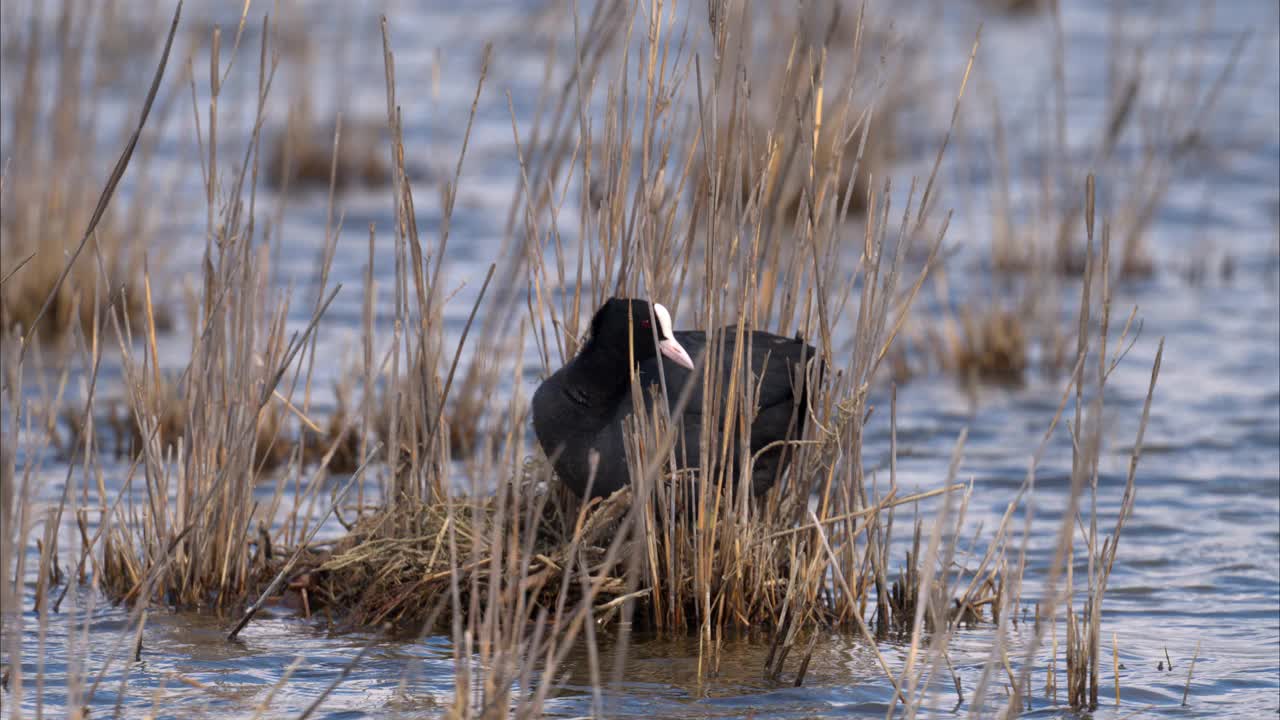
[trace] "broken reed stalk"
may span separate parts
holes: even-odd
[[[1113,631],[1113,670],[1115,697],[1116,706],[1120,706],[1120,673],[1119,675],[1120,666],[1118,656],[1118,639],[1117,634]]]
[[[1185,707],[1188,703],[1190,687],[1196,661],[1200,651],[1200,642],[1198,639],[1194,655],[1188,668],[1187,679],[1185,685],[1181,705]]]

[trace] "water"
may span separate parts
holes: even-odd
[[[1206,83],[1226,61],[1241,30],[1253,30],[1246,49],[1200,133],[1210,152],[1195,155],[1174,175],[1149,229],[1155,275],[1119,284],[1113,303],[1118,317],[1139,306],[1142,332],[1109,384],[1098,500],[1104,526],[1114,523],[1158,339],[1165,339],[1165,354],[1144,446],[1135,511],[1125,529],[1103,612],[1103,717],[1268,717],[1280,710],[1280,109],[1277,15],[1273,3],[1220,2],[1201,34],[1199,5],[1127,4],[1130,31],[1150,43],[1148,59],[1174,57],[1173,71],[1151,70],[1151,82],[1178,90],[1199,58]],[[154,611],[147,625],[137,663],[112,647],[132,645],[128,611],[75,588],[45,639],[43,692],[28,684],[24,710],[64,713],[68,676],[82,666],[93,680],[112,656],[92,702],[93,716],[106,716],[120,701],[127,717],[249,716],[270,697],[269,717],[298,714],[349,669],[316,717],[431,716],[442,713],[454,693],[453,653],[445,636],[402,642],[362,633],[332,633],[281,611],[261,615],[231,644],[222,639],[231,619]],[[501,236],[517,175],[506,89],[523,133],[535,109],[546,47],[570,32],[554,19],[530,22],[534,7],[467,7],[434,2],[388,4],[405,118],[405,142],[430,179],[449,176],[462,135],[484,39],[499,38],[488,89],[481,99],[454,217],[445,283],[460,290],[447,316],[456,337]],[[1014,213],[1033,215],[1051,127],[1037,126],[1038,113],[1052,104],[1052,26],[1044,16],[987,17],[961,126],[941,170],[939,207],[958,209],[948,235],[956,296],[988,281],[980,266],[992,231],[999,170],[990,135],[993,96],[1006,123]],[[621,682],[602,691],[610,715],[706,717],[883,717],[891,693],[869,646],[855,637],[833,635],[820,641],[803,688],[761,679],[768,638],[730,640],[718,675],[698,677],[696,642],[634,638]],[[965,389],[943,375],[920,377],[898,390],[899,473],[904,493],[939,486],[960,431],[969,430],[960,479],[974,483],[966,535],[981,527],[988,536],[1016,492],[1058,402],[1065,378],[1032,372],[1023,386]],[[336,5],[308,10],[304,19],[322,52],[312,90],[322,109],[345,95],[349,114],[376,122],[385,108],[376,9]],[[941,10],[925,61],[935,86],[911,112],[893,174],[897,184],[928,172],[981,11],[952,3]],[[340,199],[345,219],[333,280],[347,285],[322,325],[318,389],[357,359],[366,226],[392,227],[387,192],[360,190]],[[1064,7],[1068,148],[1087,157],[1107,108],[1108,3],[1088,0]],[[190,113],[176,112],[164,131],[157,165],[174,168],[180,211],[162,221],[173,236],[172,263],[183,272],[195,271],[202,248],[203,201],[192,162]],[[1070,442],[1059,430],[1039,466],[1034,530],[1028,546],[1028,598],[1045,576],[1069,486]],[[318,192],[293,198],[282,227],[278,283],[296,282],[305,291],[324,236],[325,196]],[[949,656],[967,696],[988,662],[992,627],[959,630]],[[566,717],[591,713],[594,701],[586,657],[572,657],[566,689],[551,699],[546,711]],[[190,27],[235,23],[239,9],[192,2],[185,17]],[[37,634],[29,581],[24,606],[23,673],[35,676]],[[428,179],[415,191],[420,225],[433,228],[442,214],[437,185]],[[67,467],[47,457],[37,471],[43,499],[57,498]],[[874,422],[865,450],[872,465],[888,456],[887,428]],[[379,300],[391,297],[390,240],[379,239]],[[931,714],[951,717],[955,694],[945,679],[930,696]],[[1142,160],[1135,137],[1120,143],[1110,168],[1132,168]],[[182,332],[164,341],[162,356],[175,369],[186,361]],[[1099,174],[1104,208],[1124,187],[1125,174]],[[1114,705],[1110,663],[1113,633],[1119,656],[1121,703]],[[1038,694],[1028,717],[1069,715]],[[1153,128],[1163,119],[1159,106],[1136,109],[1137,124]],[[231,97],[252,89],[251,69],[232,78]],[[900,669],[907,648],[884,642],[879,649]],[[107,487],[119,487],[127,469],[107,464]],[[437,48],[444,61],[437,91],[429,81]],[[1190,284],[1184,277],[1195,265],[1207,268],[1205,283]],[[305,324],[308,303],[295,302],[293,323]],[[246,121],[225,128],[226,137],[244,139]],[[1015,652],[1031,633],[1023,624],[1012,639]],[[278,100],[298,81],[285,70]],[[1062,291],[1063,312],[1073,309],[1071,286]],[[272,105],[271,123],[283,121],[283,102]],[[1198,646],[1186,707],[1180,704]],[[119,382],[119,371],[106,367],[103,383]],[[992,714],[1002,695],[997,689],[983,713]],[[122,699],[115,694],[127,670],[129,689]],[[1044,666],[1037,665],[1033,685],[1044,687]],[[603,667],[612,667],[611,646],[605,639]],[[147,69],[119,81],[130,88]],[[87,616],[89,643],[78,639]]]

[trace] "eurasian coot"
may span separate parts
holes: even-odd
[[[678,442],[674,453],[680,468],[697,468],[703,417],[703,369],[695,370],[695,359],[723,336],[724,345],[718,385],[724,401],[734,358],[738,331],[735,325],[710,334],[695,331],[673,332],[670,313],[661,305],[634,299],[611,298],[593,316],[589,338],[578,354],[537,388],[532,403],[534,429],[539,442],[563,482],[579,496],[606,497],[630,482],[624,447],[623,422],[634,410],[629,376],[633,357],[647,403],[654,387],[660,388],[659,363],[667,388],[667,399],[673,414],[688,382],[696,383],[679,417],[683,442]],[[800,438],[805,420],[805,363],[815,356],[814,348],[800,340],[752,330],[742,337],[750,340],[751,394],[758,392],[750,433],[750,452],[755,459],[751,479],[753,494],[761,495],[775,483],[792,456],[783,440]],[[592,475],[592,451],[598,454]],[[740,453],[727,455],[736,462]]]

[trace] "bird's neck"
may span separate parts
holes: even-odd
[[[591,340],[566,367],[567,383],[576,402],[592,406],[611,404],[628,388],[630,361],[627,352],[601,345]]]

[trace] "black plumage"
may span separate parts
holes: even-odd
[[[723,338],[719,368],[711,373],[712,386],[718,389],[720,409],[730,400],[740,404],[748,398],[754,411],[749,436],[751,456],[756,457],[751,474],[752,493],[760,496],[778,480],[794,452],[783,441],[801,438],[806,415],[805,364],[816,354],[813,347],[800,340],[758,331],[744,333],[743,342],[750,342],[750,384],[746,389],[739,385],[731,399],[728,386],[738,338],[736,325],[709,334],[698,331],[672,332],[669,313],[661,306],[640,300],[610,298],[593,317],[589,338],[577,356],[538,386],[532,401],[534,429],[541,447],[552,460],[558,477],[577,494],[603,497],[629,483],[622,422],[635,410],[630,385],[630,361],[634,358],[646,404],[660,391],[659,365],[665,378],[668,404],[681,427],[674,455],[679,468],[699,468],[699,442],[703,425],[703,373],[688,368]],[[674,413],[689,382],[695,383],[681,413]],[[735,479],[740,452],[729,452]],[[598,452],[593,478],[592,451]],[[724,409],[717,413],[718,422],[723,423]],[[719,428],[710,437],[719,438]]]

